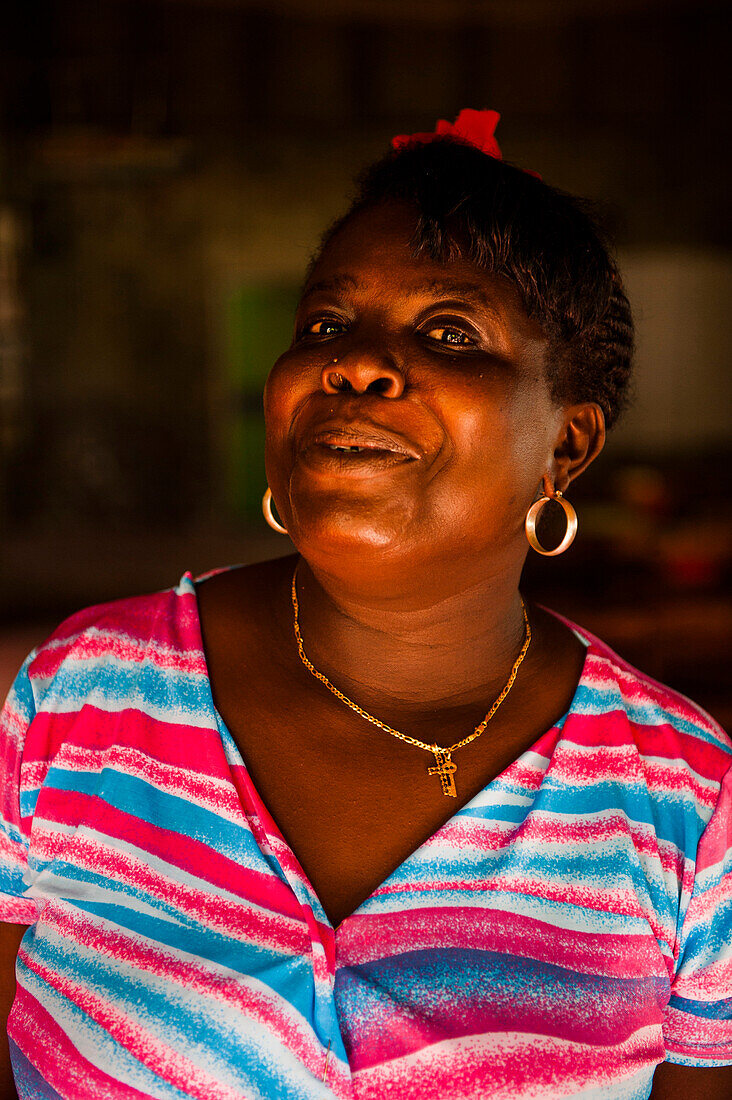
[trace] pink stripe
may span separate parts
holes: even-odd
[[[26,990],[19,985],[8,1026],[8,1033],[32,1065],[37,1068],[42,1078],[63,1097],[108,1097],[117,1100],[149,1100],[149,1095],[109,1076],[84,1058],[44,1007]]]
[[[647,921],[656,939],[666,943],[670,952],[673,948],[674,935],[671,930],[662,928],[655,912],[642,908],[638,896],[631,890],[604,889],[590,886],[577,886],[537,879],[523,878],[517,875],[475,879],[437,880],[433,882],[405,883],[388,883],[378,887],[369,900],[405,894],[415,897],[422,893],[431,892],[445,894],[453,891],[466,892],[488,891],[497,892],[505,891],[601,912],[611,912],[616,916],[624,915]]]
[[[732,874],[727,874],[714,887],[696,895],[690,905],[686,920],[690,926],[712,920],[720,909],[726,904],[732,903]]]
[[[9,759],[7,754],[12,752],[16,756],[20,753],[28,722],[27,717],[13,706],[11,701],[13,697],[9,696],[2,709],[2,721],[0,725],[0,752],[5,760]]]
[[[110,838],[110,848],[115,840],[133,845],[206,883],[216,885],[230,893],[240,895],[243,900],[293,919],[301,918],[301,908],[290,887],[275,876],[262,860],[262,870],[253,870],[209,847],[206,843],[187,836],[181,844],[182,834],[155,826],[133,815],[114,808],[96,797],[70,791],[56,791],[53,798],[44,801],[44,816],[55,823],[75,826],[82,820],[86,827]]]
[[[151,899],[157,898],[176,908],[183,914],[236,939],[240,939],[288,954],[310,953],[310,942],[302,922],[280,916],[268,910],[262,911],[254,908],[247,899],[235,902],[182,883],[149,867],[142,860],[79,833],[70,840],[68,836],[42,833],[39,827],[36,839],[36,850],[39,858],[49,861],[57,857],[71,860],[75,866],[99,876],[126,883]]]
[[[99,774],[104,769],[112,769],[132,778],[139,779],[161,790],[239,822],[244,821],[240,803],[229,777],[215,778],[190,769],[172,766],[168,763],[162,764],[147,754],[124,746],[116,745],[91,750],[65,745],[60,751],[53,762],[54,766],[73,772]]]
[[[36,922],[41,911],[42,903],[31,899],[16,898],[0,894],[0,918],[2,922],[30,926]]]
[[[669,1050],[695,1057],[700,1056],[715,1060],[732,1059],[732,1020],[710,1020],[680,1011],[670,1004],[665,1012],[665,1026],[666,1044]]]
[[[710,782],[708,786],[703,786],[692,774],[681,768],[665,768],[653,762],[645,762],[644,769],[648,783],[656,792],[691,792],[700,804],[714,809],[719,792],[717,784]]]
[[[59,642],[73,637],[90,628],[107,629],[113,634],[122,633],[143,638],[156,637],[158,641],[180,646],[182,641],[188,644],[184,647],[196,648],[198,619],[195,593],[166,590],[91,606],[80,610],[65,620],[49,637],[48,642]]]
[[[0,757],[4,778],[0,792],[0,813],[5,821],[11,823],[17,827],[20,823],[17,778],[19,774],[20,756],[20,747],[12,740],[6,739],[4,745],[0,746]]]
[[[628,979],[635,976],[667,979],[669,965],[653,939],[643,935],[583,933],[574,928],[563,929],[539,920],[513,913],[467,906],[433,907],[382,914],[349,917],[339,928],[337,934],[337,967],[361,965],[411,951],[438,950],[453,947],[518,955],[584,973]]]
[[[449,822],[426,842],[426,847],[454,846],[455,850],[499,851],[523,844],[533,844],[537,852],[541,845],[577,845],[606,843],[616,839],[629,840],[638,853],[657,858],[662,870],[681,876],[684,864],[684,857],[673,844],[661,842],[649,827],[639,825],[618,814],[596,820],[577,818],[566,822],[554,816],[533,812],[519,826],[499,828],[493,822],[487,824],[473,818],[459,817]]]
[[[598,716],[601,721],[602,745],[612,748],[626,747],[635,754],[685,761],[699,775],[717,783],[729,765],[729,751],[706,742],[697,735],[684,733],[667,722],[657,725],[647,725],[629,722],[627,714],[622,710],[614,710],[601,715],[571,714],[565,723],[562,735],[563,744],[572,744],[593,749],[598,746]],[[704,725],[691,714],[688,720],[696,725]]]
[[[622,659],[600,640],[580,628],[581,632],[592,641],[583,679],[591,686],[594,680],[599,686],[609,682],[620,685],[624,699],[650,701],[661,709],[666,710],[672,715],[694,724],[710,733],[724,745],[730,745],[730,740],[714,719],[686,697],[646,675]]]
[[[298,887],[308,901],[302,905],[302,916],[306,922],[313,946],[312,962],[317,982],[327,982],[333,976],[335,968],[335,940],[334,931],[330,924],[316,916],[322,909],[321,903],[300,864],[259,795],[245,766],[232,765],[231,774],[254,834],[263,851],[271,851],[277,860],[286,878],[294,888]],[[323,954],[318,954],[317,945],[322,948]]]
[[[231,765],[231,775],[255,836],[260,845],[265,851],[270,850],[275,854],[282,869],[288,878],[295,880],[310,899],[311,906],[319,904],[317,897],[307,877],[295,855],[259,795],[245,766],[239,765]]]
[[[728,853],[732,853],[732,813],[726,809],[732,806],[732,765],[727,772],[720,790],[717,808],[705,831],[699,846],[697,857],[697,874],[709,867],[721,865],[727,860]]]
[[[24,755],[25,761],[46,763],[67,746],[98,750],[121,743],[131,750],[136,750],[165,765],[189,768],[194,760],[198,768],[219,779],[228,776],[228,768],[219,733],[215,727],[197,727],[159,720],[133,708],[112,713],[86,703],[80,711],[55,713],[39,712],[30,728]]]
[[[254,835],[263,851],[270,851],[277,860],[283,873],[295,892],[299,891],[308,900],[301,903],[301,912],[311,941],[312,963],[317,985],[329,984],[335,972],[335,938],[334,931],[330,924],[315,914],[323,909],[320,902],[302,867],[260,797],[245,766],[232,764],[231,774]]]
[[[629,724],[627,714],[621,710],[613,710],[600,714],[601,732],[598,728],[598,714],[569,713],[562,731],[562,748],[570,752],[573,745],[587,749],[596,750],[601,736],[601,746],[607,748],[625,748],[634,754],[638,754],[638,745],[632,734],[633,727]],[[640,727],[639,731],[653,738],[655,727]]]
[[[441,1004],[431,997],[426,1009],[418,1002],[405,1011],[400,1002],[389,1007],[381,1005],[379,1021],[356,1022],[346,1040],[351,1070],[355,1074],[369,1066],[391,1063],[435,1046],[475,1036],[519,1033],[524,1039],[541,1036],[542,1046],[550,1046],[554,1040],[615,1050],[623,1045],[623,1040],[640,1027],[655,1026],[660,1035],[663,1015],[648,985],[643,988],[636,987],[631,998],[627,988],[598,991],[587,996],[583,1011],[578,1013],[576,1005],[548,1004],[544,998],[520,1001],[474,991],[471,996],[459,996],[447,1004]]]
[[[542,1100],[557,1097],[557,1081],[568,1096],[585,1088],[610,1089],[613,1084],[645,1069],[649,1072],[665,1057],[660,1028],[647,1029],[614,1047],[610,1066],[607,1049],[602,1045],[581,1044],[538,1036],[524,1036],[505,1033],[437,1045],[415,1056],[397,1060],[353,1075],[358,1100],[382,1100],[387,1094],[403,1100],[423,1100],[427,1096],[439,1096],[441,1100],[463,1100],[467,1097],[510,1097],[523,1095]]]
[[[18,866],[25,869],[27,863],[27,854],[25,846],[18,842],[11,840],[4,830],[0,828],[0,863],[10,867]]]
[[[699,782],[693,773],[686,768],[671,765],[666,767],[654,761],[648,761],[630,749],[624,754],[608,751],[604,747],[596,748],[592,754],[571,752],[571,746],[564,743],[559,746],[553,757],[548,771],[556,780],[569,785],[585,785],[590,786],[602,781],[646,785],[655,791],[692,793],[702,805],[713,806],[718,794],[717,784],[712,780],[707,786]]]
[[[182,650],[167,645],[155,637],[145,636],[138,638],[132,637],[119,629],[107,630],[95,624],[92,628],[62,643],[58,643],[40,651],[32,664],[33,678],[53,676],[64,661],[71,660],[78,662],[112,658],[127,663],[150,663],[160,669],[200,676],[206,674],[206,666],[202,653],[196,649]]]

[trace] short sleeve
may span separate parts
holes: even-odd
[[[35,654],[32,653],[24,663],[11,689],[0,716],[0,765],[2,769],[0,780],[0,920],[10,923],[31,924],[38,918],[37,902],[24,896],[27,885],[25,879],[28,867],[30,819],[21,817],[20,793],[22,756],[26,733],[35,714],[35,702],[28,671]]]
[[[732,1064],[732,767],[722,784],[716,808],[698,844],[694,886],[682,928],[677,968],[665,1017],[664,1032],[668,1061],[688,1066],[716,1066]]]

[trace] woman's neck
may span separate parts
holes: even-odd
[[[431,589],[408,582],[403,587],[357,590],[352,581],[317,572],[301,559],[297,572],[297,589],[300,606],[300,624],[305,649],[312,663],[348,694],[352,692],[363,705],[393,711],[431,708],[450,709],[480,704],[502,688],[523,642],[525,630],[518,587],[518,574],[509,585],[505,576],[474,578],[471,585],[450,587],[444,575]]]

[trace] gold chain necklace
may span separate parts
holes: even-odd
[[[312,675],[317,679],[339,700],[362,718],[384,731],[406,743],[432,753],[435,758],[435,766],[428,767],[428,774],[440,777],[443,795],[457,797],[454,776],[458,767],[451,758],[452,753],[474,741],[482,734],[513,686],[518,671],[528,651],[532,635],[524,602],[521,598],[525,630],[524,642],[504,687],[481,722],[470,735],[448,747],[428,744],[401,732],[379,720],[350,699],[335,686],[323,673],[316,669],[305,653],[299,625],[299,607],[296,588],[297,567],[292,578],[291,596],[294,616],[294,632],[301,661]]]

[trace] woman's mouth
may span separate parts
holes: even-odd
[[[322,426],[314,432],[309,443],[344,453],[355,453],[367,451],[385,452],[410,459],[420,458],[420,452],[416,447],[396,433],[383,428],[368,424],[343,424],[341,425]]]
[[[303,457],[308,466],[339,473],[376,471],[391,467],[410,464],[415,460],[401,452],[371,446],[328,444],[316,444],[304,450]]]
[[[372,428],[358,428],[349,425],[345,427],[321,429],[315,433],[302,451],[303,458],[309,467],[333,473],[351,473],[365,474],[411,463],[421,456],[414,447],[390,433]]]

